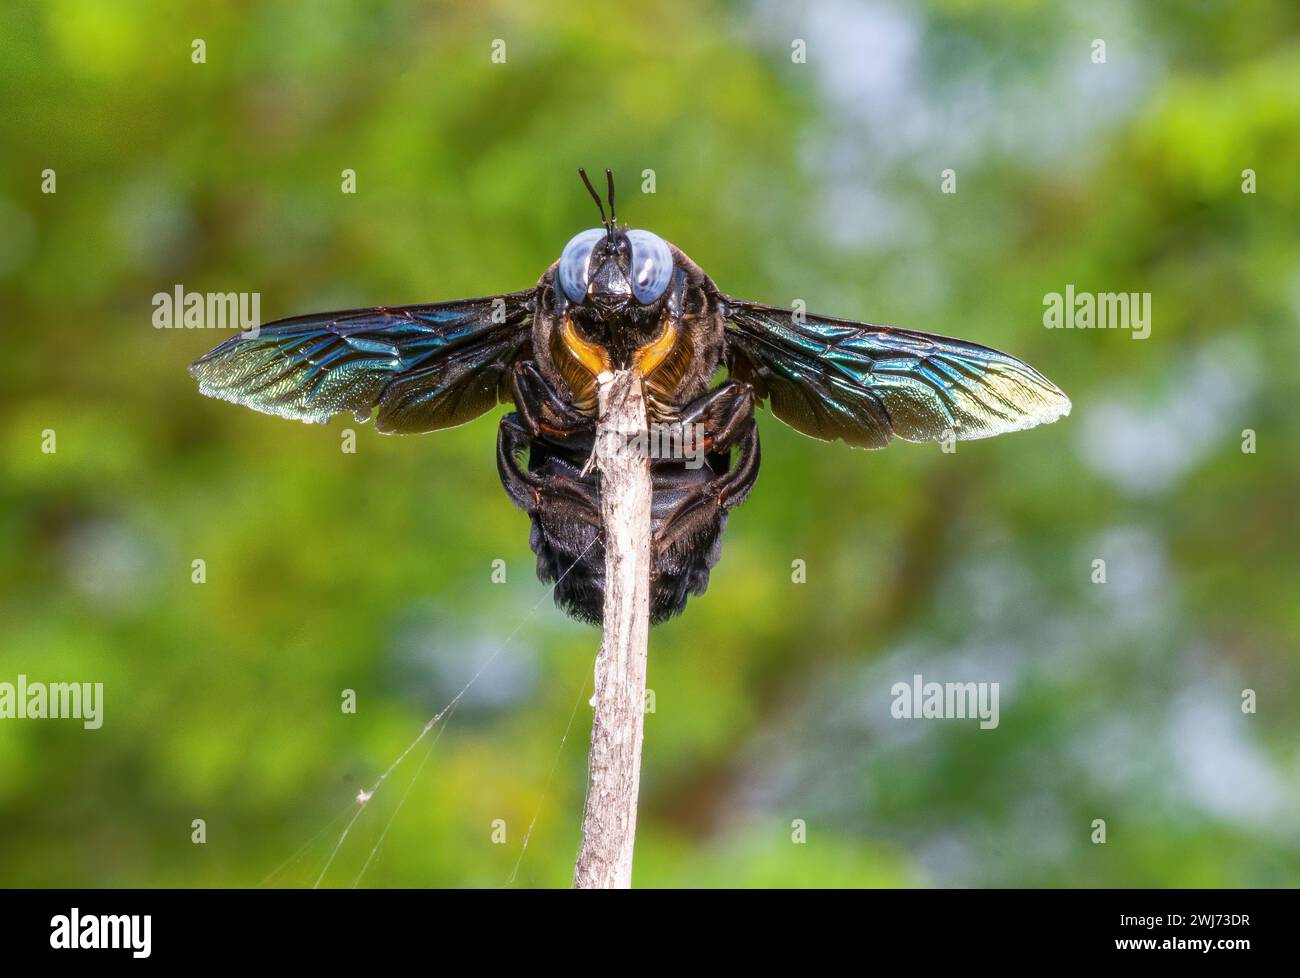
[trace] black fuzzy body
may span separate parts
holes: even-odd
[[[543,438],[528,439],[512,414],[503,420],[502,437],[507,454],[517,454],[528,441],[528,475],[546,487],[539,502],[524,506],[531,518],[530,546],[537,557],[537,575],[542,582],[555,584],[554,599],[558,607],[577,618],[598,625],[604,617],[605,548],[601,536],[598,475],[594,469],[583,475],[593,445],[590,438],[574,438],[562,443]],[[652,552],[650,611],[652,625],[681,613],[690,596],[704,594],[711,570],[719,560],[729,507],[715,502],[709,490],[724,481],[730,470],[730,453],[707,453],[698,466],[683,459],[656,459],[651,462],[652,495],[651,518]],[[508,472],[502,476],[509,492],[512,479]]]

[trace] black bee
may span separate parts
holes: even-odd
[[[803,433],[864,448],[882,448],[895,436],[910,441],[983,438],[1056,420],[1070,411],[1069,399],[1040,373],[1016,358],[974,343],[902,329],[808,315],[725,296],[687,255],[653,233],[617,224],[612,176],[607,170],[609,217],[585,173],[578,171],[601,211],[602,226],[577,233],[532,289],[497,296],[399,308],[384,307],[290,318],[262,327],[256,336],[232,337],[190,367],[203,393],[279,416],[315,423],[351,411],[385,433],[422,433],[462,424],[507,401],[516,408],[500,420],[496,461],[509,497],[532,518],[531,543],[541,581],[556,581],[555,602],[574,617],[599,624],[603,612],[604,560],[597,475],[587,465],[594,442],[598,375],[635,366],[643,377],[650,425],[699,435],[693,457],[653,459],[651,621],[669,619],[707,588],[729,512],[749,495],[759,471],[759,437],[754,415],[755,402],[767,402],[775,416]],[[708,385],[720,365],[729,378],[711,390]]]

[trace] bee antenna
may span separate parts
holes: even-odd
[[[610,209],[610,233],[612,237],[614,228],[616,224],[615,205],[614,180],[611,169],[607,167],[606,171],[607,181],[608,201]]]
[[[600,198],[591,183],[584,168],[578,167],[578,173],[592,197],[596,203],[601,215],[601,223],[609,230],[610,225],[605,215],[604,207]]]

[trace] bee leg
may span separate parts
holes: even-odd
[[[521,423],[532,438],[544,436],[559,440],[591,431],[593,419],[577,410],[574,406],[562,398],[550,385],[535,362],[531,360],[524,360],[515,364],[510,377],[511,392]]]
[[[517,507],[530,514],[537,512],[541,505],[544,483],[540,477],[519,466],[519,456],[530,447],[531,441],[517,413],[510,413],[502,417],[499,425],[497,444],[497,462],[500,479],[507,494]]]
[[[745,500],[756,482],[760,463],[760,450],[757,426],[751,416],[741,428],[734,447],[738,450],[730,469],[686,491],[685,496],[665,519],[657,535],[657,543],[660,552],[681,544],[686,546],[719,528],[727,513]]]
[[[580,479],[574,469],[559,473],[541,474],[522,467],[519,461],[522,452],[531,451],[532,440],[517,414],[511,413],[502,417],[499,427],[497,449],[498,472],[505,490],[517,507],[533,516],[563,506],[567,515],[597,527],[602,526],[598,490],[594,483]]]
[[[503,416],[498,431],[497,460],[502,483],[512,501],[529,515],[532,525],[529,544],[537,558],[537,576],[545,583],[555,582],[554,599],[561,608],[583,620],[599,624],[603,612],[604,548],[598,546],[602,529],[598,491],[593,481],[583,479],[574,465],[550,453],[549,444],[533,441],[517,413]],[[522,467],[520,456],[526,451],[530,454],[529,468]],[[542,466],[539,471],[532,471],[533,464]]]
[[[704,492],[715,501],[717,506],[725,512],[743,503],[756,482],[760,463],[760,448],[757,424],[751,414],[741,427],[733,444],[737,451],[732,467],[724,474],[706,485]]]
[[[729,380],[684,407],[679,415],[678,422],[684,428],[695,424],[703,437],[694,442],[708,452],[726,452],[747,432],[747,425],[753,423],[754,409],[754,392],[749,384],[734,380]]]

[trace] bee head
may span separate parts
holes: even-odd
[[[608,323],[625,314],[653,305],[664,296],[672,276],[674,261],[667,243],[650,231],[621,228],[615,219],[613,173],[607,169],[609,217],[583,169],[579,173],[596,203],[601,214],[602,226],[581,232],[570,240],[561,254],[558,269],[558,283],[569,302],[586,308]]]
[[[594,307],[605,319],[612,319],[626,312],[633,300],[632,245],[627,232],[615,227],[593,241],[584,269],[579,270],[585,274],[586,283],[582,299]],[[578,284],[575,275],[574,287]]]
[[[566,244],[555,269],[555,284],[570,347],[590,368],[605,358],[616,367],[636,363],[638,353],[664,333],[675,263],[670,245],[650,231],[622,227],[616,222],[612,173],[607,169],[609,216],[583,169],[578,171],[601,212],[601,226],[580,232]]]

